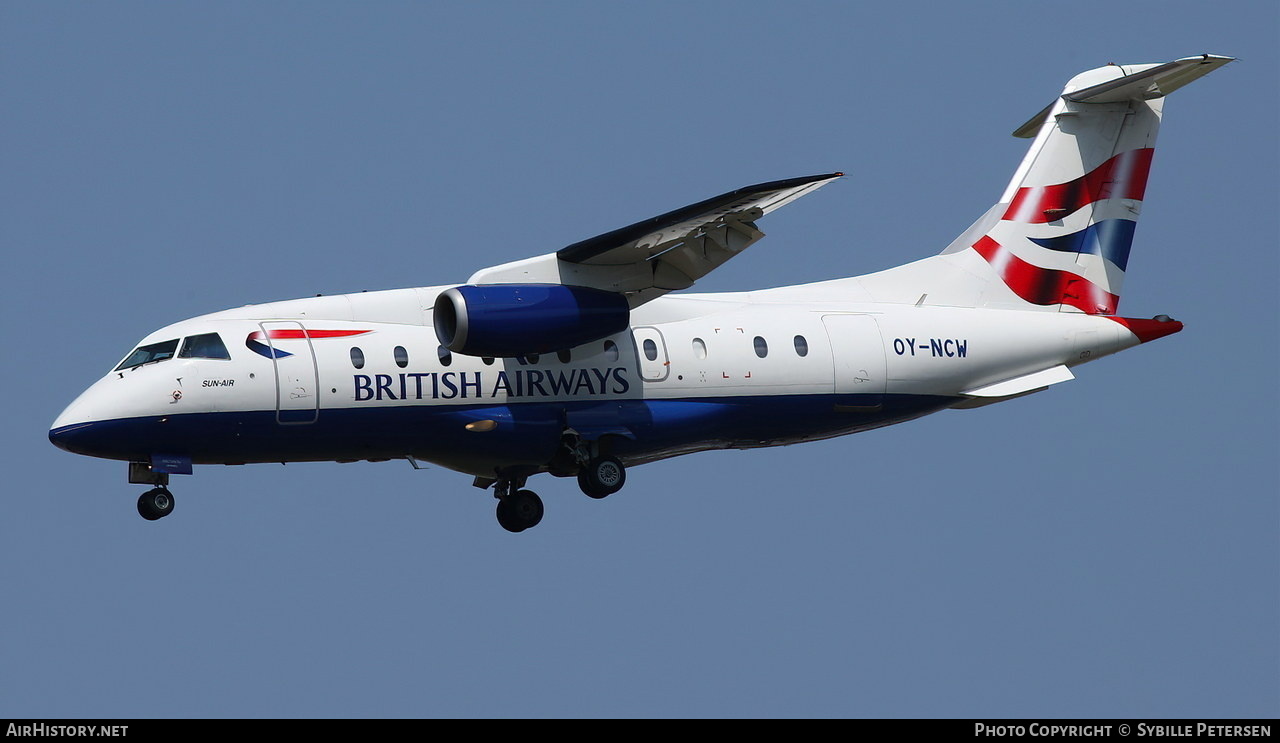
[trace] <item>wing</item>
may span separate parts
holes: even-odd
[[[764,215],[842,176],[842,172],[761,183],[736,190],[569,245],[551,254],[480,270],[469,279],[468,284],[545,283],[587,287],[624,294],[632,308],[671,291],[684,289],[764,236],[754,222]]]

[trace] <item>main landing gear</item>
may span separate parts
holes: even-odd
[[[579,487],[590,498],[600,499],[619,491],[626,482],[625,468],[620,460],[606,453],[608,444],[605,440],[588,441],[571,429],[567,429],[562,439],[562,448],[555,463],[560,472],[553,470],[553,474],[571,475],[576,470]]]
[[[507,531],[518,533],[537,525],[543,517],[544,509],[541,498],[531,490],[523,489],[528,477],[524,475],[508,476],[496,481],[477,479],[477,486],[484,487],[492,483],[497,501],[496,516],[499,523]],[[579,485],[583,492],[590,497],[600,499],[620,490],[625,483],[626,475],[624,466],[620,460],[613,456],[597,454],[589,458],[584,456],[577,475]],[[577,448],[574,452],[586,454],[586,447]]]
[[[137,503],[139,514],[145,519],[151,521],[157,520],[172,513],[174,506],[174,498],[166,487],[161,486],[148,491],[140,496]]]
[[[520,478],[499,480],[495,485],[495,496],[498,500],[496,512],[497,520],[502,527],[510,532],[517,533],[537,525],[541,521],[544,510],[540,497],[532,491],[522,489],[527,478]]]
[[[591,498],[600,499],[619,491],[625,483],[626,475],[623,465],[617,458],[610,456],[599,456],[590,460],[582,466],[577,476],[580,489]]]

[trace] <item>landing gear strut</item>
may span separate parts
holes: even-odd
[[[145,519],[151,521],[157,520],[172,513],[174,506],[174,498],[167,488],[161,486],[148,491],[139,497],[137,507],[140,515]]]
[[[496,512],[497,520],[502,527],[510,532],[517,533],[537,525],[541,521],[544,510],[540,497],[532,491],[521,489],[526,479],[522,477],[512,480],[499,480],[495,486],[495,496],[498,500]]]
[[[563,436],[561,462],[568,475],[576,469],[580,489],[591,498],[600,499],[619,491],[625,485],[626,475],[624,466],[620,460],[608,454],[607,440],[589,441],[584,439],[574,430],[568,429]]]

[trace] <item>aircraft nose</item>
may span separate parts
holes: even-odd
[[[134,430],[129,421],[111,420],[92,420],[75,413],[64,412],[54,423],[48,433],[49,440],[55,446],[71,453],[109,459],[134,459],[138,454],[131,445]]]
[[[74,453],[88,454],[93,442],[98,436],[91,413],[85,399],[88,393],[82,395],[64,409],[52,424],[48,434],[50,442],[59,448]]]
[[[87,389],[56,418],[48,433],[50,442],[59,448],[72,453],[100,458],[130,461],[144,461],[154,453],[171,451],[176,444],[171,427],[156,425],[165,422],[165,417],[152,415],[131,405],[128,394],[119,388],[116,380],[108,377]]]
[[[60,413],[51,425],[50,433],[51,437],[57,431],[91,420],[85,399],[88,391],[86,390]]]
[[[116,440],[121,432],[115,430],[111,422],[103,419],[106,409],[95,401],[102,402],[101,393],[95,386],[88,389],[62,411],[52,424],[48,434],[50,442],[59,448],[73,453],[91,456],[107,456],[120,444]]]
[[[50,442],[59,448],[69,452],[85,454],[90,452],[85,450],[92,447],[85,447],[86,441],[94,438],[93,423],[89,422],[63,426],[55,426],[51,428],[48,434]]]

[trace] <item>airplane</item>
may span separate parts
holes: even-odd
[[[152,486],[136,502],[141,517],[153,521],[173,513],[169,476],[193,473],[193,465],[406,460],[416,468],[429,463],[471,476],[497,499],[496,520],[509,532],[521,532],[541,522],[544,503],[526,484],[536,474],[575,478],[584,494],[599,500],[622,489],[628,468],[695,452],[790,445],[867,431],[949,409],[969,409],[1030,395],[1074,378],[1074,367],[1181,331],[1183,324],[1163,314],[1148,319],[1116,315],[1166,95],[1234,60],[1204,53],[1162,64],[1108,65],[1075,75],[1053,101],[1013,133],[1033,141],[999,200],[940,253],[893,268],[856,277],[737,293],[684,293],[697,281],[762,238],[757,220],[844,175],[837,172],[750,185],[535,257],[478,270],[465,283],[324,296],[245,306],[184,320],[151,333],[57,417],[48,433],[52,443],[68,452],[127,462],[129,483]]]

